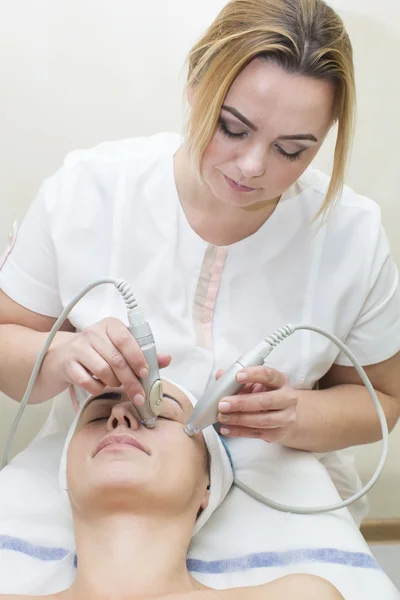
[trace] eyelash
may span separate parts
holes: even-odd
[[[284,156],[287,160],[294,161],[298,160],[303,151],[303,150],[297,152],[292,154],[288,153],[285,152],[281,147],[277,145],[276,147],[279,153]]]
[[[227,127],[224,121],[220,118],[219,124],[219,128],[222,133],[227,137],[231,139],[242,139],[247,136],[247,132],[235,133],[231,132]],[[276,145],[278,152],[288,160],[291,161],[295,161],[299,159],[303,151],[303,150],[297,152],[292,154],[285,152],[280,146]]]
[[[227,127],[225,123],[221,118],[219,122],[219,127],[223,134],[227,137],[231,139],[240,139],[244,138],[247,134],[247,132],[235,133],[231,132]]]

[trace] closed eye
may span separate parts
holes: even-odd
[[[109,417],[105,416],[103,417],[98,417],[90,420],[89,423],[93,423],[98,421],[107,420],[108,420]]]
[[[242,139],[246,137],[247,133],[248,132],[244,132],[236,133],[229,130],[225,122],[220,117],[219,124],[219,128],[223,134],[224,135],[229,138],[234,139]]]
[[[300,158],[301,154],[305,151],[303,150],[301,150],[294,153],[288,153],[283,150],[279,145],[276,145],[276,147],[279,153],[284,156],[287,160],[294,161]]]

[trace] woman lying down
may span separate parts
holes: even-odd
[[[330,583],[318,577],[307,575],[290,575],[261,586],[223,590],[215,590],[202,585],[191,576],[186,567],[186,554],[193,534],[199,530],[224,498],[232,483],[232,473],[228,457],[216,432],[211,426],[192,439],[184,434],[183,428],[192,411],[192,398],[170,382],[164,381],[164,399],[163,410],[155,428],[147,429],[140,422],[134,406],[121,389],[106,388],[100,395],[89,398],[82,403],[67,438],[60,467],[60,483],[68,493],[74,522],[77,554],[77,574],[71,588],[45,598],[68,600],[142,600],[146,598],[176,600],[262,600],[308,599],[338,600],[344,598]],[[14,600],[28,596],[0,596]]]

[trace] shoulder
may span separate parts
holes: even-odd
[[[354,298],[367,294],[378,278],[383,269],[387,269],[389,281],[391,287],[396,279],[391,245],[382,222],[381,208],[377,202],[366,196],[359,194],[346,184],[340,197],[324,222],[317,220],[311,231],[318,233],[312,238],[319,249],[320,270],[329,280],[331,286],[333,281],[337,289],[348,290],[350,285]],[[310,170],[304,174],[299,183],[304,193],[305,202],[308,206],[309,223],[314,218],[324,199],[330,180],[328,176],[316,170]]]
[[[322,598],[325,600],[345,600],[340,593],[330,582],[318,576],[306,574],[289,574],[264,584],[248,587],[234,588],[209,592],[205,593],[204,596],[199,595],[199,600],[276,600],[284,598],[296,598],[296,600],[319,600]]]
[[[6,595],[0,594],[0,600],[31,600],[34,596],[35,600],[52,600],[56,600],[56,596],[42,596],[22,595],[17,595],[11,594],[13,595],[4,594]]]
[[[349,186],[344,184],[342,193],[336,204],[336,209],[333,213],[337,219],[344,221],[360,217],[368,218],[380,222],[381,218],[381,210],[379,204],[372,199],[364,195],[358,193]],[[314,204],[319,208],[325,197],[329,187],[330,181],[330,177],[326,174],[316,169],[308,168],[299,180],[300,189],[309,200],[309,202]]]
[[[377,201],[358,193],[349,186],[345,185],[341,194],[323,226],[326,244],[330,242],[343,251],[355,246],[360,249],[367,247],[371,251],[385,238],[383,234],[381,208]],[[299,180],[299,188],[309,206],[310,215],[314,216],[324,201],[330,182],[330,177],[316,169],[308,169]]]
[[[67,154],[61,166],[55,174],[44,181],[45,199],[45,204],[47,212],[59,220],[64,207],[68,206],[70,210],[81,210],[85,205],[91,210],[98,206],[99,201],[105,207],[109,206],[116,194],[119,182],[124,178],[129,178],[130,186],[137,180],[141,179],[143,173],[150,177],[162,157],[167,155],[172,156],[181,144],[181,136],[177,133],[164,132],[145,137],[137,137],[114,141],[104,142],[90,148],[76,150]]]
[[[181,143],[181,135],[171,132],[164,132],[149,136],[129,138],[121,140],[104,142],[87,149],[78,149],[67,154],[63,163],[63,167],[67,170],[92,169],[104,173],[104,168],[108,167],[111,169],[115,168],[122,163],[129,161],[150,161],[157,160],[164,155],[174,153]]]

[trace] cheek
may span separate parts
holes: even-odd
[[[224,164],[234,159],[235,155],[232,143],[223,138],[219,132],[216,132],[205,152],[202,159],[201,168],[202,174],[209,174],[214,168]]]
[[[101,438],[102,434],[87,430],[82,430],[75,435],[71,442],[68,450],[67,463],[67,470],[69,474],[75,478],[81,477],[91,459],[91,457],[98,442]]]
[[[204,463],[204,457],[206,452],[201,441],[191,438],[189,439],[181,428],[178,432],[166,431],[158,439],[159,469],[168,470],[169,476],[182,480],[183,478],[198,479],[202,471]]]
[[[267,168],[266,175],[267,181],[275,187],[281,193],[290,188],[301,176],[311,163],[318,151],[314,151],[306,154],[308,156],[292,162],[283,158],[277,157],[273,168]]]

